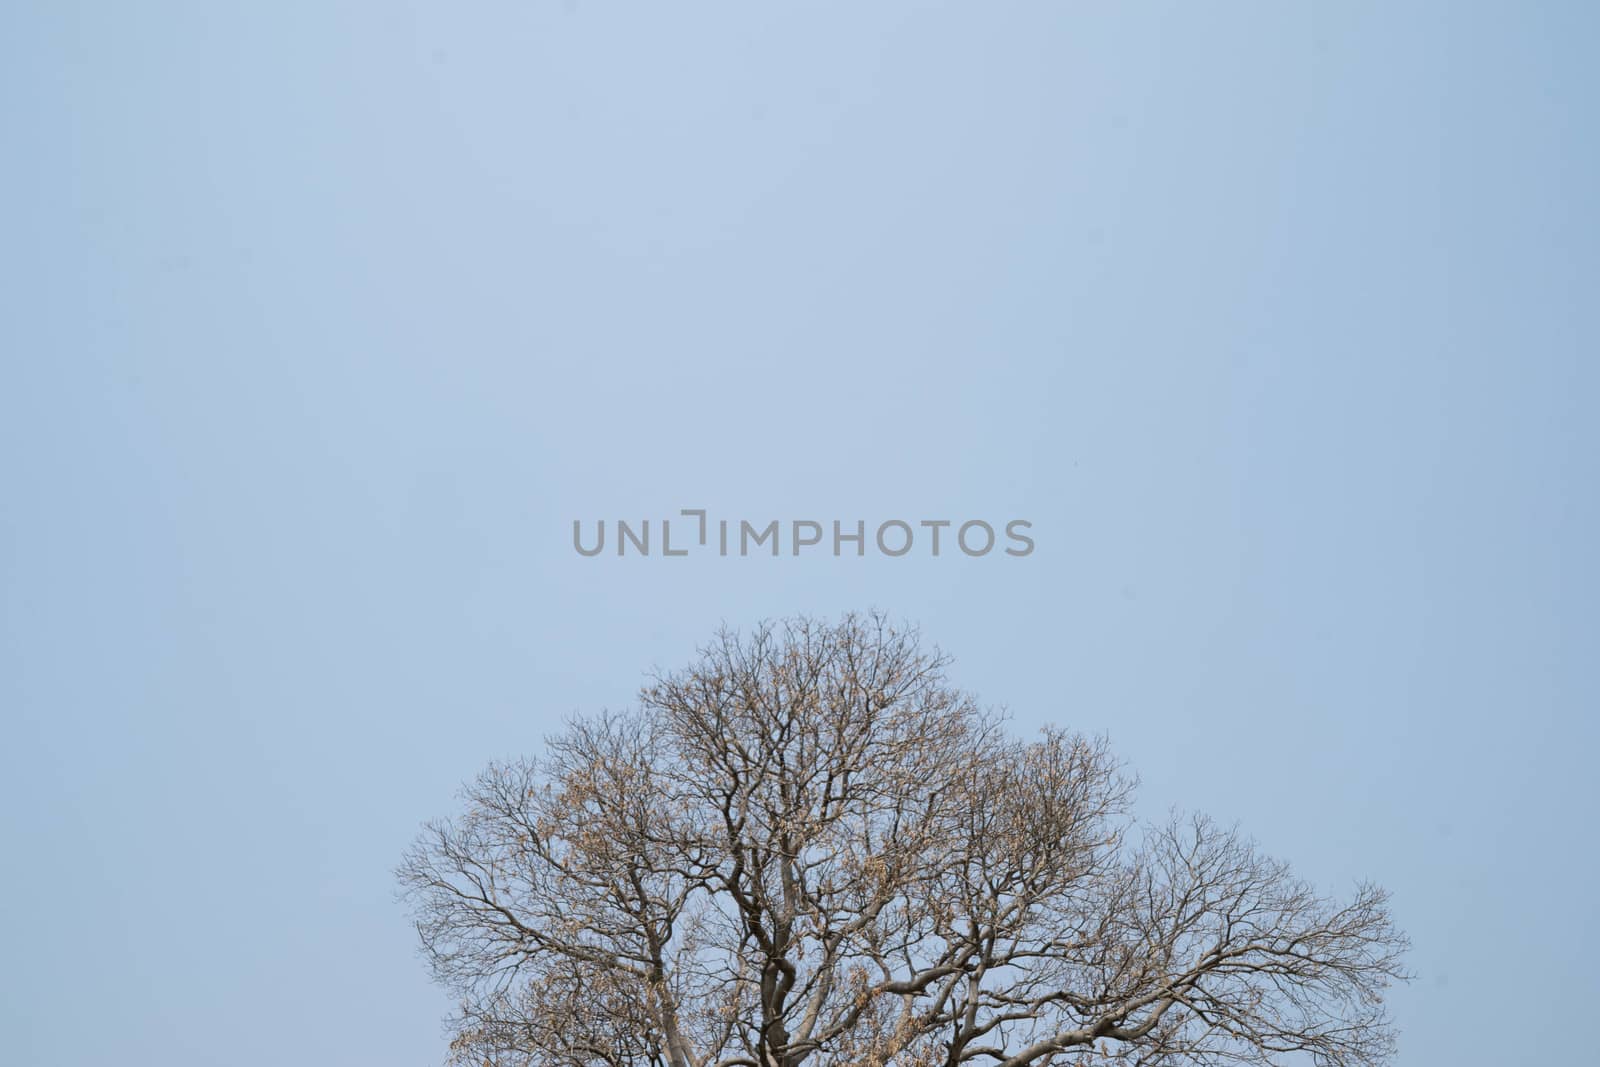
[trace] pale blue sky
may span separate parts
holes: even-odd
[[[1419,979],[1394,997],[1406,1066],[1582,1062],[1595,1001],[1597,460],[1596,6],[1583,3],[1089,4],[72,3],[0,9],[0,830],[3,840],[0,1060],[21,1065],[437,1064],[446,998],[428,984],[389,871],[421,820],[451,811],[455,785],[491,758],[531,751],[561,715],[627,703],[647,667],[680,665],[719,622],[876,605],[913,620],[957,657],[953,677],[1031,727],[1048,720],[1105,733],[1143,778],[1142,808],[1193,807],[1233,821],[1330,889],[1367,877],[1393,888]],[[580,560],[568,545],[572,518],[653,517],[698,505],[735,518],[1031,518],[1039,549],[1028,558]]]

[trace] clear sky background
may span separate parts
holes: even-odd
[[[952,676],[1032,729],[1048,720],[1106,734],[1142,779],[1141,811],[1194,808],[1233,822],[1329,890],[1366,877],[1392,888],[1418,979],[1394,995],[1405,1066],[1583,1062],[1593,1053],[1597,667],[1597,38],[1600,8],[1588,3],[334,3],[51,3],[0,8],[0,916],[0,1060],[16,1065],[426,1065],[440,1062],[446,997],[430,985],[389,872],[422,820],[453,811],[455,787],[490,759],[534,751],[563,715],[629,703],[647,668],[681,666],[720,623],[875,605],[914,621],[956,658]],[[573,518],[659,518],[691,506],[738,519],[1030,518],[1039,547],[1030,558],[580,559],[569,546]]]

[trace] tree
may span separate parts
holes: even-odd
[[[945,682],[943,655],[922,649],[917,635],[874,615],[830,623],[801,619],[718,636],[685,671],[653,677],[635,710],[573,720],[538,759],[488,767],[465,791],[466,812],[426,828],[398,869],[434,976],[462,998],[453,1026],[452,1063],[562,1067],[1030,1067],[1115,1061],[1129,1065],[1313,1063],[1348,1067],[1386,1062],[1394,1044],[1382,998],[1405,946],[1379,889],[1362,884],[1342,903],[1323,897],[1233,831],[1194,816],[1146,826],[1128,817],[1131,785],[1102,742],[1054,729],[1026,742],[1007,735],[1003,720]]]

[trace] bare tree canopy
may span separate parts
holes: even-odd
[[[1378,888],[1358,885],[1349,900],[1328,900],[1233,832],[1198,817],[1140,826],[1127,815],[1131,786],[1101,742],[1053,729],[1028,742],[1009,737],[1000,718],[945,682],[945,658],[878,615],[825,622],[803,619],[718,636],[685,671],[655,678],[632,711],[576,720],[536,759],[488,768],[466,791],[466,812],[428,827],[399,868],[434,975],[459,996],[452,1063],[570,1067],[952,1067],[965,1063],[1020,1067],[1083,1063],[1374,1065],[1390,1059],[1394,1037],[1381,1001],[1405,946]]]

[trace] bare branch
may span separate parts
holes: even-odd
[[[651,679],[635,711],[572,721],[538,759],[490,767],[464,791],[465,813],[427,828],[399,868],[434,975],[461,998],[452,1055],[459,1064],[558,1064],[564,1067],[802,1067],[805,1063],[891,1067],[1039,1067],[1094,1058],[1142,1065],[1315,1063],[1335,1067],[1384,1064],[1394,1049],[1382,998],[1406,948],[1381,890],[1363,885],[1344,903],[1322,896],[1236,834],[1198,817],[1139,827],[1126,816],[1132,788],[1102,741],[1055,730],[1025,742],[944,679],[945,658],[878,614],[825,623],[803,618],[717,635],[688,670]]]

